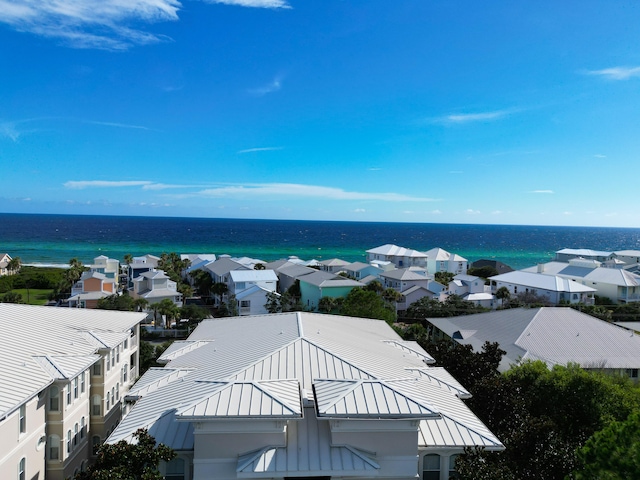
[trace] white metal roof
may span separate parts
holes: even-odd
[[[230,271],[229,274],[232,280],[237,283],[240,282],[268,281],[277,281],[278,278],[274,270],[238,270]]]
[[[94,355],[98,350],[121,342],[128,337],[128,331],[145,318],[146,313],[139,313],[37,306],[4,303],[0,303],[0,323],[4,326],[0,338],[0,364],[2,368],[0,375],[0,419],[17,408],[25,401],[37,394],[54,380],[73,376],[95,361]]]
[[[600,282],[620,286],[640,286],[640,276],[634,274],[628,271],[621,269],[601,267],[591,268],[571,265],[561,262],[549,262],[538,266],[531,267],[521,270],[523,272],[537,272],[542,269],[541,273],[545,275],[556,275],[564,277],[586,280],[597,283]]]
[[[386,244],[381,246],[367,250],[366,253],[373,254],[389,256],[423,258],[427,258],[427,254],[416,250],[406,248],[391,244]]]
[[[547,275],[535,272],[523,271],[514,271],[489,277],[492,281],[508,283],[556,292],[585,293],[596,292],[597,290],[593,288],[576,282],[572,280],[555,275]]]
[[[166,367],[172,369],[193,369],[188,373],[145,394],[133,407],[111,436],[109,442],[130,438],[137,428],[146,427],[155,433],[156,440],[177,449],[187,448],[192,441],[184,437],[189,431],[177,426],[177,418],[187,419],[189,414],[219,418],[227,410],[239,415],[260,409],[269,389],[270,400],[283,399],[283,390],[276,392],[273,386],[295,380],[307,398],[315,399],[316,404],[328,406],[328,385],[350,385],[351,391],[343,390],[344,415],[357,411],[358,418],[377,419],[384,415],[413,415],[423,419],[437,412],[439,428],[451,428],[446,435],[447,445],[466,446],[469,439],[482,437],[482,444],[490,443],[497,448],[502,448],[500,442],[470,411],[458,396],[459,390],[444,380],[441,371],[426,375],[417,369],[429,368],[424,361],[431,357],[414,342],[404,342],[384,321],[302,312],[203,320],[190,337],[189,342],[203,342],[196,348],[186,349],[178,356],[179,346]],[[257,393],[256,385],[262,385],[253,405],[249,392]],[[384,399],[388,406],[377,404]],[[308,397],[316,388],[316,396]],[[277,381],[271,385],[263,382]],[[333,414],[328,407],[326,414]]]

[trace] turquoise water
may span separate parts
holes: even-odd
[[[424,251],[437,247],[459,254],[471,261],[485,258],[499,260],[515,268],[523,268],[551,260],[555,251],[564,248],[587,248],[606,251],[640,248],[640,229],[615,228],[437,224],[258,220],[145,217],[0,214],[0,252],[6,252],[28,264],[66,264],[73,256],[89,264],[95,256],[104,255],[122,260],[124,254],[143,255],[148,253],[159,255],[164,252],[228,254],[234,256],[247,256],[269,261],[294,255],[304,259],[325,259],[337,257],[349,261],[365,260],[365,250],[389,243]]]

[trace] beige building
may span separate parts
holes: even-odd
[[[3,326],[3,333],[0,337],[0,362],[4,366],[0,375],[0,479],[34,479],[61,480],[70,477],[87,466],[91,459],[94,447],[105,439],[115,428],[121,417],[121,400],[138,375],[139,353],[139,324],[146,314],[123,312],[47,307],[10,304],[0,304],[0,321]]]

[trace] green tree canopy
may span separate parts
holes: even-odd
[[[640,408],[640,396],[637,388],[633,387],[627,379],[584,370],[577,365],[548,367],[540,361],[521,364],[501,375],[486,378],[477,384],[472,392],[473,396],[468,402],[469,406],[501,440],[508,447],[505,451],[497,453],[480,453],[460,457],[461,471],[467,472],[462,478],[476,480],[487,478],[475,473],[492,468],[500,472],[510,472],[514,478],[522,480],[546,479],[561,480],[579,467],[577,452],[594,433],[604,428],[612,422],[626,419],[630,413]]]
[[[162,444],[156,445],[155,439],[144,429],[139,429],[134,434],[136,441],[131,443],[123,440],[114,444],[103,444],[98,450],[96,463],[88,468],[87,471],[78,473],[73,479],[77,480],[160,480],[164,478],[157,469],[160,461],[170,461],[177,455],[172,449]]]
[[[433,298],[424,297],[413,303],[409,306],[405,314],[405,318],[413,318],[420,319],[431,318],[450,317],[473,314],[488,311],[488,309],[477,305],[472,302],[464,300],[459,295],[451,295],[443,302]]]
[[[640,412],[635,411],[626,420],[613,422],[600,431],[595,433],[578,452],[580,466],[573,476],[578,480],[600,479],[617,480],[636,479],[640,478]]]
[[[340,315],[384,320],[390,323],[395,322],[396,318],[395,308],[374,291],[365,289],[360,287],[356,287],[351,290],[342,303],[340,310]]]

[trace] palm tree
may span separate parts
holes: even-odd
[[[15,257],[10,260],[7,265],[7,268],[10,274],[18,273],[22,265],[20,257]]]

